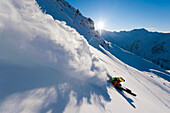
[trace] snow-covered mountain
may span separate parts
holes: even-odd
[[[39,5],[40,6],[42,11],[48,14],[49,14],[55,19],[66,22],[66,24],[76,29],[79,33],[85,37],[88,42],[90,42],[90,44],[97,48],[100,44],[104,46],[108,47],[106,42],[101,38],[100,38],[99,34],[95,29],[93,20],[90,18],[84,17],[79,10],[80,9],[76,9],[69,4],[69,3],[64,0],[36,0]]]
[[[155,63],[159,65],[163,68],[169,70],[170,70],[170,33],[166,33],[150,32],[145,29],[135,29],[131,31],[112,32],[102,30],[102,37],[106,40],[113,43],[114,44],[116,44],[125,49],[139,56]]]
[[[88,41],[73,28],[58,20],[56,20],[50,15],[43,13],[35,0],[0,0],[0,113],[91,113],[95,112],[100,113],[147,113],[168,113],[170,106],[170,74],[158,66],[122,49],[116,45],[112,45],[110,52],[100,46],[100,48],[105,54],[99,51],[88,43]],[[136,98],[124,92],[116,90],[111,84],[107,83],[107,75],[114,76],[122,76],[126,81],[123,86],[127,87],[137,94]]]

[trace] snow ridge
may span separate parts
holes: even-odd
[[[46,13],[51,15],[53,18],[61,21],[65,21],[67,25],[68,25],[76,29],[79,33],[85,37],[88,42],[90,42],[90,45],[93,45],[93,47],[99,48],[100,43],[101,44],[106,46],[106,48],[108,44],[100,37],[98,32],[96,31],[95,30],[94,23],[92,19],[85,17],[84,17],[78,9],[76,9],[69,4],[69,3],[64,0],[47,0],[49,1],[43,0],[36,0],[39,5],[40,6],[42,11]]]

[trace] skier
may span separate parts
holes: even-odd
[[[110,81],[114,86],[115,88],[120,90],[121,91],[122,90],[120,82],[125,82],[125,80],[121,77],[113,77],[113,79],[112,77]]]
[[[125,82],[125,80],[121,77],[112,77],[114,78],[110,77],[108,78],[110,78],[109,81],[110,82],[114,85],[115,88],[121,91],[123,90],[124,91],[134,96],[136,96],[136,94],[132,93],[133,92],[129,89],[124,87],[120,87],[123,86],[119,83],[121,82]]]

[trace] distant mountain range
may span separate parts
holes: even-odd
[[[150,32],[143,28],[141,29],[135,29],[131,31],[130,31],[111,32],[103,30],[102,33],[102,37],[106,40],[123,48],[124,49],[136,54],[137,55],[142,57],[159,65],[163,68],[169,70],[170,70],[170,33],[164,33],[154,32]]]

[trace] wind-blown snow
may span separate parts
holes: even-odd
[[[170,86],[169,81],[169,74],[154,65],[143,60],[119,48],[113,47],[115,55],[111,55],[107,50],[101,48],[107,55],[104,54],[89,45],[83,36],[79,35],[76,30],[66,25],[65,22],[61,22],[53,19],[50,15],[43,14],[37,4],[34,0],[1,0],[0,3],[0,113],[32,113],[39,112],[44,113],[79,112],[83,113],[96,112],[100,113],[107,112],[135,112],[140,113],[147,112],[160,113],[165,113],[169,112],[169,91]],[[128,81],[122,85],[130,88],[133,92],[137,93],[137,97],[135,98],[125,93],[116,90],[108,83],[106,83],[106,78],[107,74],[113,76],[122,76]],[[164,78],[158,75],[167,76]],[[127,61],[127,59],[131,59],[131,61]],[[136,61],[134,64],[132,59]],[[141,69],[146,64],[147,66]],[[121,105],[121,109],[116,109],[120,107]]]
[[[52,103],[56,101],[56,91],[54,87],[50,88],[43,88],[37,89],[30,91],[24,92],[23,94],[17,93],[8,98],[3,102],[5,103],[2,103],[1,109],[2,111],[0,112],[16,113],[23,112],[28,113],[39,112],[39,111],[42,107],[46,107],[51,103]]]
[[[99,59],[90,51],[90,47],[84,37],[78,34],[75,29],[65,25],[65,22],[61,22],[53,19],[50,15],[44,14],[41,12],[38,6],[35,1],[31,0],[7,0],[5,1],[0,1],[0,43],[0,63],[1,70],[0,79],[0,92],[4,92],[0,94],[0,100],[5,102],[1,105],[0,110],[2,112],[31,112],[40,110],[40,106],[44,103],[38,101],[43,101],[42,98],[46,100],[46,98],[54,99],[57,98],[57,94],[55,95],[56,89],[60,90],[61,94],[67,91],[72,89],[73,85],[79,85],[73,83],[78,80],[80,87],[86,81],[98,81],[97,84],[102,85],[104,82],[104,75],[106,78],[106,71],[100,63]],[[49,94],[51,91],[49,88],[50,86],[56,84],[57,88],[52,90],[53,96],[44,94],[40,87],[49,86],[42,90],[46,90],[47,94],[49,89]],[[6,107],[8,103],[12,104],[8,111],[6,111]],[[35,102],[32,106],[32,101],[35,97]],[[90,91],[88,91],[86,95],[90,95]],[[4,98],[10,96],[6,101]],[[25,94],[19,93],[15,94],[17,92],[22,92]],[[15,106],[19,106],[16,110]],[[50,101],[45,104],[51,103]],[[37,90],[33,88],[38,88]],[[35,105],[37,107],[34,109]],[[61,107],[60,109],[65,109]],[[11,77],[13,78],[11,81]],[[12,85],[14,85],[12,89]],[[29,89],[30,91],[26,91]],[[33,91],[30,89],[34,89]],[[14,97],[12,94],[14,93]]]
[[[1,12],[7,12],[2,14],[1,15],[1,50],[4,53],[0,57],[4,60],[8,61],[10,60],[19,64],[26,64],[25,59],[35,60],[39,60],[51,65],[51,64],[59,68],[59,67],[65,69],[65,72],[69,71],[73,71],[80,74],[80,79],[83,75],[86,78],[93,76],[98,73],[91,71],[91,66],[96,66],[95,63],[100,61],[90,52],[88,43],[84,38],[77,33],[74,29],[69,27],[65,25],[65,22],[61,22],[53,19],[50,15],[43,14],[39,9],[35,2],[31,0],[24,1],[16,0],[14,1],[2,1],[1,5],[7,7],[6,9],[3,7]],[[14,52],[18,52],[17,55],[13,56],[11,55],[15,55],[7,50],[12,48]],[[25,56],[24,58],[19,58],[24,56],[21,55],[24,54],[30,55],[29,57]]]

